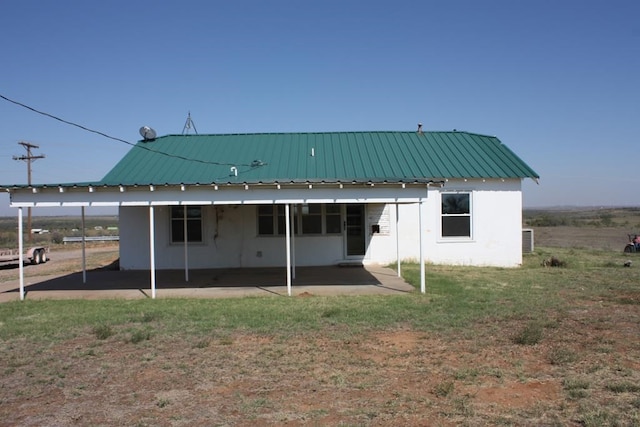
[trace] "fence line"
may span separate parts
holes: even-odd
[[[89,237],[84,237],[86,242],[109,241],[119,241],[119,236],[93,236]],[[82,236],[73,236],[69,237],[63,237],[63,244],[70,243],[82,242]]]

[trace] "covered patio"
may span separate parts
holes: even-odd
[[[183,270],[161,270],[156,272],[156,286],[160,291],[157,295],[162,298],[226,298],[230,297],[293,296],[364,295],[398,295],[412,292],[416,289],[397,276],[396,271],[386,267],[375,265],[356,267],[325,266],[321,267],[298,267],[291,295],[283,279],[284,273],[282,268],[257,268],[201,269],[190,271],[190,281],[185,283]],[[23,299],[96,299],[113,298],[128,299],[153,298],[149,286],[149,270],[123,271],[106,268],[55,276],[55,275],[25,278]],[[0,284],[0,302],[21,299],[19,279]],[[83,282],[83,275],[88,276],[90,280]]]
[[[14,188],[11,192],[11,207],[17,207],[19,246],[20,254],[24,252],[23,229],[23,209],[45,207],[79,207],[82,226],[82,236],[85,236],[85,217],[87,208],[108,206],[122,208],[140,207],[146,210],[146,247],[144,251],[148,253],[148,269],[122,273],[136,278],[136,282],[142,284],[142,278],[146,276],[146,286],[135,286],[144,295],[156,299],[158,288],[171,297],[162,284],[163,277],[180,289],[203,289],[195,277],[206,277],[207,269],[193,268],[190,261],[192,249],[188,236],[187,209],[183,209],[183,216],[179,218],[184,238],[181,245],[182,271],[157,269],[156,261],[158,246],[156,237],[161,226],[156,224],[157,209],[174,206],[217,206],[280,205],[284,207],[283,217],[285,232],[278,239],[282,241],[286,262],[284,268],[272,268],[273,273],[258,278],[272,280],[267,286],[284,286],[285,295],[292,296],[306,291],[300,287],[305,284],[313,284],[312,275],[307,279],[298,276],[311,268],[296,266],[296,238],[294,233],[293,206],[300,203],[361,204],[385,203],[395,208],[395,223],[388,226],[395,229],[395,248],[397,268],[393,274],[397,278],[401,277],[399,217],[399,206],[405,204],[417,205],[417,228],[414,232],[419,241],[420,277],[420,292],[426,293],[424,256],[425,232],[422,221],[429,188],[434,183],[429,180],[416,180],[410,184],[405,183],[376,185],[372,183],[325,184],[320,188],[314,188],[312,184],[295,183],[270,185],[259,184],[251,186],[247,184],[218,186],[183,185],[146,186],[100,185],[59,185],[53,188],[45,186],[38,188]],[[85,249],[86,241],[82,239],[82,271],[79,276],[74,278],[82,289],[93,286],[96,277],[87,278]],[[20,299],[25,299],[28,291],[21,259],[18,275]],[[240,268],[225,271],[239,270],[228,283],[247,281],[258,269],[249,267],[247,275],[243,275]],[[345,215],[343,235],[348,236],[349,220]],[[357,266],[363,266],[361,256],[356,259]],[[254,281],[249,286],[261,289]],[[334,279],[329,284],[341,284]],[[335,270],[344,273],[347,269]],[[365,230],[363,221],[361,230]]]

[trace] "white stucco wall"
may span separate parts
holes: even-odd
[[[425,203],[423,223],[425,227],[425,261],[436,264],[515,267],[522,264],[522,197],[520,179],[511,181],[473,182],[448,182],[444,188],[432,188]],[[441,193],[449,191],[471,192],[472,209],[472,238],[441,238]],[[400,258],[404,260],[419,260],[418,210],[418,204],[399,205]],[[395,206],[390,205],[391,234],[387,236],[372,235],[366,259],[380,263],[391,263],[397,261],[395,235]]]
[[[521,180],[508,180],[447,182],[443,188],[431,187],[424,205],[425,257],[427,262],[441,264],[515,267],[522,263],[521,240],[522,207]],[[203,242],[189,244],[189,268],[202,268],[282,266],[286,264],[285,241],[283,236],[257,236],[256,205],[203,205]],[[149,207],[123,206],[120,210],[120,264],[122,269],[149,269]],[[396,231],[396,207],[392,204],[367,204],[366,223],[367,247],[364,263],[394,263],[397,258]],[[345,259],[344,240],[342,235],[295,236],[295,262],[297,266],[332,265]],[[448,191],[471,192],[472,214],[472,238],[441,238],[441,193]],[[179,269],[184,267],[184,245],[170,243],[170,206],[155,206],[156,265],[158,269]],[[400,259],[417,260],[419,256],[418,203],[399,205]],[[381,233],[372,233],[373,224],[381,225]]]
[[[190,268],[227,268],[281,266],[286,263],[285,240],[283,236],[257,236],[256,206],[251,205],[235,206],[203,206],[203,243],[189,243],[188,263]],[[149,251],[149,207],[120,207],[120,265],[122,269],[148,269],[150,264]],[[295,236],[295,263],[300,266],[325,265],[337,264],[342,258],[342,236]],[[184,245],[170,243],[170,206],[159,206],[154,208],[155,216],[155,243],[156,263],[157,269],[184,269]]]

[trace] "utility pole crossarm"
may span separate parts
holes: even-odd
[[[28,185],[31,186],[31,162],[40,159],[45,158],[45,155],[33,155],[31,151],[33,149],[37,149],[40,147],[37,145],[22,141],[17,144],[24,146],[23,147],[26,149],[27,153],[26,155],[18,156],[13,156],[14,160],[26,161],[28,170]]]
[[[13,160],[25,161],[27,164],[27,184],[31,187],[31,179],[32,173],[31,164],[34,160],[45,158],[45,155],[33,155],[31,149],[38,149],[40,146],[23,141],[17,143],[23,146],[27,152],[27,155],[17,156],[13,156]],[[28,211],[28,222],[27,226],[28,230],[28,241],[31,241],[31,209],[29,206]]]

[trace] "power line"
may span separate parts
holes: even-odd
[[[139,145],[123,139],[111,136],[103,132],[95,130],[79,124],[66,120],[49,113],[42,111],[0,94],[0,98],[36,113],[53,119],[61,122],[65,124],[73,126],[89,132],[94,133],[109,139],[124,143],[133,147],[172,158],[179,159],[185,161],[193,162],[210,165],[221,166],[240,166],[253,168],[266,165],[266,163],[258,164],[247,164],[227,163],[208,161],[200,159],[186,157],[152,149],[144,145]]]

